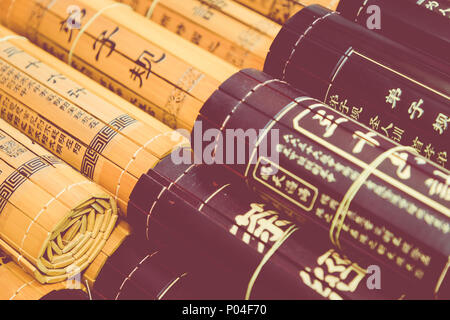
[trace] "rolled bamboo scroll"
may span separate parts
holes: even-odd
[[[286,23],[273,43],[266,60],[264,71],[274,77],[285,81],[313,97],[322,101],[342,113],[358,121],[394,141],[403,145],[412,147],[423,156],[448,169],[448,155],[450,155],[450,125],[449,103],[450,99],[450,66],[448,62],[411,49],[367,29],[344,18],[339,14],[319,6],[310,6],[301,10]]]
[[[315,4],[319,4],[331,10],[336,10],[339,0],[233,0],[240,3],[279,23],[279,24],[283,24],[292,16],[304,7],[310,5]]]
[[[450,50],[450,32],[448,31],[450,26],[450,1],[436,1],[432,2],[426,1],[402,0],[393,1],[387,0],[360,0],[356,1],[352,0],[341,0],[337,9],[342,16],[363,26],[369,28],[374,32],[386,37],[420,52],[430,55],[431,58],[438,58],[447,63]]]
[[[137,12],[193,43],[234,65],[240,68],[254,68],[261,69],[271,43],[280,29],[280,26],[269,19],[243,6],[232,1],[176,0],[141,0],[137,1],[131,0],[120,0],[119,2],[129,5]]]
[[[298,218],[298,228],[290,217],[263,203],[244,186],[242,182],[218,165],[192,164],[174,164],[171,158],[167,157],[140,179],[129,201],[129,219],[135,227],[136,235],[149,238],[165,239],[177,247],[184,247],[190,258],[177,263],[191,270],[199,270],[209,259],[228,267],[227,282],[216,290],[230,292],[230,299],[385,299],[414,298],[425,294],[419,286],[410,285],[410,281],[393,272],[383,272],[381,290],[371,290],[365,285],[368,275],[366,268],[375,262],[363,254],[356,260],[351,261],[341,252],[332,248],[326,233]],[[296,211],[308,214],[300,208]]]
[[[0,20],[4,25],[25,36],[38,45],[97,81],[140,108],[172,127],[191,129],[196,116],[203,103],[221,82],[238,70],[234,67],[220,59],[133,11],[130,7],[113,1],[103,0],[92,1],[82,0],[14,0],[0,2]],[[78,20],[66,11],[74,6],[80,9],[80,15]],[[67,23],[72,21],[77,28],[73,27]]]
[[[96,258],[115,226],[118,216],[116,203],[108,193],[41,148],[34,146],[28,147],[32,143],[1,119],[0,122],[0,231],[0,248],[41,283],[53,283],[63,281],[84,270]]]
[[[66,282],[61,282],[53,284],[41,284],[12,261],[10,257],[0,251],[0,300],[84,300],[88,298],[85,287],[80,283],[75,280]]]
[[[242,70],[222,85],[203,107],[199,119],[203,125],[194,129],[192,135],[193,148],[201,158],[214,163],[222,163],[239,177],[245,179],[251,187],[268,201],[291,215],[305,217],[327,231],[329,239],[337,248],[341,248],[351,257],[357,257],[359,251],[367,254],[408,278],[430,294],[449,296],[449,277],[448,270],[450,263],[450,206],[449,171],[436,165],[418,154],[413,148],[399,145],[348,117],[295,89],[287,83],[255,70]],[[207,130],[216,137],[213,141],[198,139]],[[230,130],[237,135],[231,137],[234,144],[229,143]]]
[[[57,69],[50,67],[56,59],[22,39],[8,37],[9,31],[0,28],[0,34],[7,37],[0,44],[0,71],[3,80],[0,86],[0,117],[55,155],[68,163],[84,175],[93,180],[110,192],[117,201],[122,213],[126,215],[126,208],[129,196],[140,175],[145,172],[171,151],[174,147],[183,141],[182,137],[163,124],[138,110],[121,99],[112,97],[105,93],[101,86],[90,81],[82,81],[73,70],[66,74],[63,70],[70,67],[55,63]],[[107,98],[102,99],[87,89],[89,88]]]

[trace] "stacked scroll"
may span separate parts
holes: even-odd
[[[2,249],[42,283],[69,279],[66,268],[79,265],[90,297],[112,299],[224,298],[386,299],[449,297],[450,233],[448,142],[450,65],[444,56],[435,53],[449,47],[449,39],[434,31],[443,20],[434,15],[421,25],[422,37],[430,37],[433,45],[426,49],[417,48],[424,40],[399,39],[392,26],[402,25],[402,34],[418,29],[398,15],[390,15],[387,26],[377,34],[362,27],[364,12],[372,3],[365,1],[358,6],[343,0],[338,4],[342,15],[319,6],[303,7],[292,0],[285,17],[292,16],[282,28],[231,1],[221,5],[205,0],[188,1],[181,6],[171,1],[87,1],[5,0],[0,5],[0,22],[70,65],[62,63],[6,29],[0,28],[1,118],[24,134],[14,138],[24,145],[29,138],[82,173],[93,189],[78,191],[66,201],[50,183],[39,188],[58,198],[70,213],[34,237],[27,248],[24,244],[32,228],[5,228]],[[381,290],[371,290],[365,283],[374,264],[384,270]],[[237,66],[261,67],[267,50],[263,72],[250,69],[239,72],[225,60]],[[38,195],[35,206],[48,210],[47,198]],[[234,144],[229,148],[227,133],[240,131],[249,135],[231,137]],[[104,187],[106,196],[87,197],[95,188]],[[419,4],[406,7],[422,17],[427,17]],[[4,163],[21,173],[19,158]],[[276,20],[277,6],[283,2],[272,2],[269,15]],[[378,2],[389,13],[396,9],[390,2]],[[184,136],[169,126],[191,136],[193,155]],[[126,220],[113,229],[119,210]],[[28,178],[33,185],[42,183],[35,174]],[[27,202],[23,196],[11,204],[19,206]],[[87,241],[97,231],[105,234]],[[71,66],[89,76],[93,81],[79,74]],[[26,216],[33,221],[43,214]],[[133,5],[136,13],[122,3]]]

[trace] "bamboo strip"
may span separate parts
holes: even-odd
[[[0,116],[23,133],[91,179],[103,186],[115,197],[121,210],[125,215],[129,195],[141,174],[151,168],[162,158],[167,155],[180,143],[184,143],[183,137],[141,111],[142,122],[132,117],[139,114],[138,110],[121,99],[112,99],[109,92],[106,96],[112,104],[88,91],[83,84],[88,83],[91,90],[105,94],[97,83],[82,80],[77,83],[69,79],[69,75],[61,74],[58,70],[69,69],[71,76],[76,77],[76,72],[39,49],[20,39],[15,39],[16,46],[10,42],[14,40],[0,42],[0,73],[3,81],[0,85]],[[37,67],[27,68],[30,61],[40,61]],[[11,32],[0,27],[0,38]],[[47,66],[44,62],[57,65],[57,70]],[[21,53],[7,56],[11,50]],[[17,85],[22,88],[17,91]]]
[[[186,0],[182,1],[172,0],[116,0],[131,6],[137,12],[184,38],[230,63],[240,68],[253,68],[262,69],[264,61],[271,43],[279,31],[281,26],[268,19],[236,3],[229,1],[216,1]]]
[[[248,7],[280,24],[284,24],[288,19],[304,7],[315,4],[319,4],[331,10],[336,10],[340,0],[233,0]]]
[[[0,4],[1,20],[3,24],[26,36],[35,43],[52,53],[64,61],[68,61],[69,51],[72,55],[71,65],[102,84],[109,87],[124,98],[172,127],[191,129],[197,114],[203,103],[219,85],[238,69],[158,25],[148,20],[124,6],[112,6],[116,2],[105,0],[90,1],[82,0],[59,0],[55,1],[43,0],[6,0]],[[67,8],[72,5],[77,6],[85,13],[81,21],[81,30],[69,29],[67,24],[68,18]]]
[[[65,280],[73,276],[74,269],[79,274],[84,268],[84,261],[92,261],[104,244],[101,240],[108,238],[117,219],[118,213],[115,202],[107,193],[41,148],[33,147],[33,151],[28,148],[32,143],[21,138],[20,142],[13,137],[20,134],[1,119],[0,121],[0,248],[41,283],[53,283]],[[109,226],[95,235],[80,228],[81,219],[93,210],[95,215],[94,220],[102,219]],[[100,202],[106,206],[109,216],[98,210],[95,205]],[[92,242],[80,240],[92,238]],[[78,252],[87,252],[78,256]]]
[[[86,289],[83,284],[74,280],[70,282],[61,282],[53,284],[40,284],[15,263],[4,253],[0,251],[0,300],[34,300],[45,299],[52,295],[55,299],[64,298],[68,298],[72,299],[83,298],[84,294],[81,292],[86,291]]]

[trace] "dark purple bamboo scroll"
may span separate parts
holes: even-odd
[[[440,165],[448,168],[448,157],[450,153],[450,63],[427,56],[377,34],[362,26],[345,19],[337,12],[332,12],[320,6],[314,5],[302,9],[285,24],[273,43],[266,60],[264,71],[274,77],[288,82],[297,88],[329,105],[341,113],[365,125],[396,142],[408,146],[412,146],[422,155]]]
[[[158,244],[144,244],[137,238],[131,237],[125,241],[111,257],[105,263],[91,291],[92,298],[98,300],[153,300],[224,299],[230,296],[224,289],[223,280],[210,263],[206,260],[200,269],[188,271],[183,261],[187,258],[187,252],[183,252],[174,247]],[[208,270],[205,266],[212,266]]]
[[[290,216],[307,218],[326,231],[330,241],[353,258],[363,253],[368,254],[378,263],[387,265],[410,280],[423,293],[448,295],[448,273],[450,249],[450,176],[448,171],[417,155],[412,148],[401,146],[314,99],[310,98],[286,83],[259,71],[248,69],[235,74],[218,89],[205,104],[198,119],[204,130],[199,132],[199,123],[195,126],[192,136],[194,151],[204,158],[209,155],[215,158],[216,163],[224,163],[233,173],[242,178],[260,195]],[[211,143],[198,138],[208,129],[215,129],[215,141],[217,149],[211,148]],[[241,128],[241,137],[231,139],[234,145],[224,141]],[[257,137],[252,136],[253,130],[257,130]],[[244,140],[242,133],[248,133]]]
[[[182,262],[194,270],[204,263],[203,257],[208,257],[219,264],[227,266],[228,273],[222,275],[228,282],[225,288],[216,287],[218,291],[225,289],[230,292],[235,292],[234,299],[388,299],[417,297],[418,292],[410,286],[407,279],[394,273],[388,268],[381,268],[381,290],[372,290],[367,285],[367,280],[370,276],[365,269],[373,262],[362,254],[357,261],[351,261],[331,245],[324,232],[311,224],[299,224],[297,228],[294,223],[251,194],[245,185],[221,166],[198,164],[174,164],[170,155],[146,174],[141,177],[131,196],[128,209],[128,217],[136,233],[160,239],[171,239],[174,244],[185,245],[191,258]],[[267,263],[260,264],[268,257]],[[257,274],[258,267],[262,267]]]
[[[406,46],[430,56],[431,59],[438,58],[444,62],[449,64],[450,40],[450,1],[446,0],[432,1],[424,0],[340,0],[337,10],[342,16],[363,26],[370,28],[374,32],[391,39]],[[372,7],[375,4],[380,10],[380,26],[371,25],[375,22],[373,17],[377,9]]]

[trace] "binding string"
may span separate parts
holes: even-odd
[[[371,163],[364,169],[358,177],[353,183],[348,190],[344,196],[337,210],[333,220],[330,228],[329,235],[331,240],[334,245],[341,249],[339,238],[345,219],[348,215],[348,211],[352,201],[360,189],[364,184],[370,175],[387,159],[397,152],[404,151],[409,151],[413,153],[417,153],[415,149],[411,147],[402,146],[398,146],[388,150],[381,154]]]
[[[245,298],[245,300],[249,300],[254,284],[258,278],[259,274],[264,266],[270,259],[272,256],[281,246],[295,231],[299,230],[299,228],[294,225],[291,225],[285,232],[282,237],[279,238],[274,244],[267,252],[264,256],[263,258],[254,272],[249,282],[246,293]]]
[[[9,41],[11,39],[19,39],[28,41],[29,40],[25,37],[17,35],[10,35],[6,36],[2,38],[0,38],[0,42]]]
[[[145,16],[146,18],[151,19],[151,18],[156,7],[159,3],[160,0],[154,0],[150,6]]]
[[[96,12],[86,24],[81,28],[74,41],[69,52],[68,59],[68,64],[71,66],[73,53],[76,47],[78,42],[82,35],[93,22],[106,11],[110,9],[115,7],[122,6],[131,9],[131,7],[122,3],[114,3],[107,6]]]

